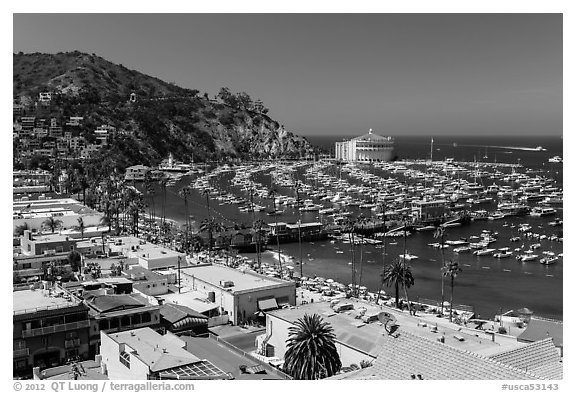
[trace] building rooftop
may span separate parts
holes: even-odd
[[[16,291],[13,292],[13,310],[14,314],[24,314],[33,313],[46,310],[53,310],[67,308],[79,305],[81,301],[60,288],[55,287],[49,290],[40,289]]]
[[[306,314],[318,314],[333,327],[337,340],[343,344],[373,357],[377,356],[382,346],[386,344],[387,338],[383,336],[384,328],[380,322],[364,323],[360,318],[359,310],[363,308],[367,309],[364,315],[376,315],[384,310],[393,315],[401,328],[416,335],[435,341],[439,336],[444,336],[446,345],[462,350],[475,352],[487,348],[496,348],[501,346],[489,340],[471,335],[442,325],[435,326],[435,331],[417,317],[413,317],[389,307],[381,306],[354,299],[342,299],[341,304],[350,303],[354,306],[353,310],[336,313],[331,307],[329,302],[315,302],[296,307],[276,310],[267,313],[271,315],[293,323]],[[462,341],[454,336],[464,337]]]
[[[393,141],[393,137],[385,137],[380,135],[374,134],[371,129],[370,132],[365,134],[358,137],[352,138],[353,141]]]
[[[184,349],[185,343],[179,340],[175,340],[173,336],[169,335],[162,335],[149,328],[142,328],[111,334],[107,335],[119,344],[124,344],[132,349],[125,351],[138,358],[149,367],[152,372],[156,372],[184,366],[200,362],[200,359]]]
[[[518,336],[518,341],[531,342],[542,340],[552,336],[555,345],[559,347],[563,346],[563,322],[538,318],[533,316],[530,320],[524,332]]]
[[[563,376],[561,358],[558,350],[554,345],[552,337],[526,345],[491,357],[492,359],[526,371],[530,372],[548,379],[560,380]]]
[[[385,341],[380,347],[380,351],[372,366],[350,375],[350,379],[382,379],[405,380],[416,379],[419,374],[423,380],[515,380],[538,379],[540,378],[536,375],[497,361],[468,351],[464,351],[442,343],[424,338],[400,329],[390,335],[386,334],[382,335]],[[348,379],[345,374],[336,379]]]
[[[103,373],[99,363],[93,360],[89,360],[78,363],[81,372],[77,380],[108,380],[108,377]],[[64,366],[60,366],[43,370],[40,374],[41,379],[52,380],[74,380],[71,365],[66,365]]]
[[[259,289],[276,286],[296,285],[294,283],[257,274],[243,271],[218,265],[203,265],[201,266],[188,267],[182,270],[181,274],[185,277],[189,285],[194,286],[194,277],[215,286],[220,286],[220,281],[231,281],[234,285],[226,289],[236,292],[247,290]]]
[[[244,355],[232,350],[220,342],[208,337],[192,337],[182,336],[181,339],[186,342],[186,349],[190,352],[201,358],[205,359],[209,361],[220,369],[233,375],[235,379],[246,379],[246,375],[251,375],[253,379],[281,379],[272,368],[265,369],[252,357]],[[258,366],[267,372],[264,374],[243,374],[238,366],[242,365],[249,366]]]
[[[106,313],[124,310],[134,308],[144,307],[149,305],[145,300],[138,295],[134,294],[123,294],[115,295],[109,294],[111,295],[105,295],[89,297],[86,297],[86,304],[95,310],[101,313]]]
[[[112,334],[108,336],[119,344],[125,344],[128,348],[125,350],[139,359],[148,366],[151,372],[156,373],[160,373],[161,377],[169,379],[229,379],[228,374],[224,372],[207,360],[202,360],[193,354],[184,349],[186,343],[176,336],[172,334],[161,335],[149,328],[143,328]]]
[[[185,254],[163,247],[150,243],[146,243],[139,246],[141,247],[134,253],[140,257],[145,258],[149,260],[161,258],[173,257],[184,256]],[[183,263],[185,262],[183,259]]]
[[[184,321],[195,322],[207,322],[208,317],[207,317],[192,309],[188,307],[181,305],[171,303],[167,303],[160,307],[160,313],[162,317],[167,321],[173,324]]]
[[[170,293],[162,295],[156,296],[163,299],[167,302],[166,304],[170,303],[184,306],[193,310],[198,313],[204,313],[211,310],[216,309],[220,306],[219,305],[211,302],[206,298],[206,294],[198,291],[193,291],[188,288],[184,288],[181,293]]]

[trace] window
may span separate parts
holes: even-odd
[[[13,346],[14,344],[14,350],[26,349],[26,344],[25,340],[17,340],[19,341],[14,341]]]
[[[123,365],[129,369],[130,369],[130,355],[126,352],[121,352],[119,356],[119,360]]]
[[[23,263],[22,265],[22,269],[30,269],[31,267],[31,263]]]

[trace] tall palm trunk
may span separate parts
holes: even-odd
[[[454,280],[454,275],[451,275],[451,289],[450,306],[450,322],[452,322],[453,312],[453,298]]]
[[[404,269],[406,266],[407,244],[407,224],[405,221],[404,226],[404,254],[403,263]],[[406,286],[404,283],[403,286],[405,294],[406,301],[408,306],[409,314],[412,314],[411,306],[408,298]]]
[[[362,284],[363,263],[363,255],[364,241],[364,237],[361,238],[360,251],[360,264],[359,271],[358,286],[360,287]],[[358,296],[359,294],[360,289],[358,287]],[[361,227],[362,231],[363,231],[363,226]]]
[[[211,221],[210,210],[210,203],[209,192],[206,192],[207,212],[208,219],[209,225],[208,229],[209,241],[208,247],[209,253],[209,260],[212,250],[212,238],[213,238]]]
[[[382,242],[382,280],[379,292],[378,291],[377,304],[378,304],[381,298],[381,291],[383,290],[385,283],[384,276],[384,272],[386,264],[385,265],[386,245],[386,229],[385,204],[384,202],[382,206],[383,216],[383,232],[384,234]]]
[[[441,235],[441,258],[442,262],[441,275],[441,315],[443,315],[444,309],[444,303],[445,299],[444,292],[444,276],[443,269],[445,265],[444,254],[444,232],[442,232]]]
[[[273,201],[274,212],[275,222],[276,238],[277,246],[278,258],[280,270],[281,273],[282,271],[282,260],[281,255],[279,238],[278,223],[278,218],[276,212],[276,205],[275,198],[274,196]]]
[[[353,229],[349,232],[349,236],[351,255],[351,276],[352,292],[353,297],[354,295],[356,290],[355,263],[355,238],[354,234]]]

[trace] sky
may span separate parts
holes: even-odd
[[[254,99],[261,99],[270,110],[269,115],[290,130],[301,135],[361,135],[371,128],[384,135],[562,135],[562,14],[13,14],[13,51],[52,53],[77,50],[101,56],[108,60],[187,88],[194,88],[214,96],[222,86],[236,92],[245,91]]]

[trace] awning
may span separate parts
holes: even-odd
[[[208,320],[206,319],[191,317],[187,317],[173,324],[173,327],[176,329],[201,325],[207,325]]]
[[[258,309],[264,311],[270,310],[279,308],[275,298],[268,298],[270,299],[266,299],[258,300]]]

